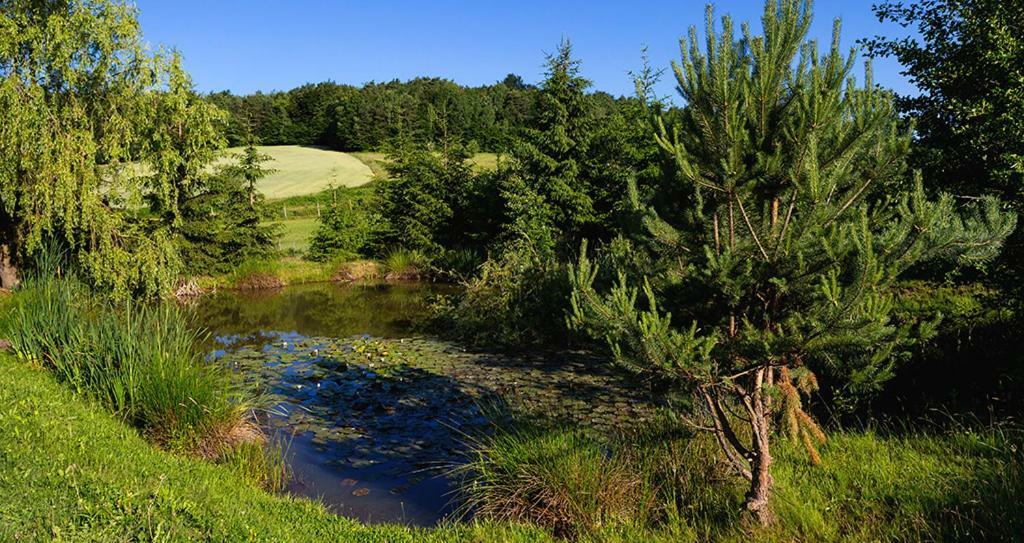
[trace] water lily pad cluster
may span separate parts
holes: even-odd
[[[521,414],[533,414],[595,432],[610,432],[643,421],[653,410],[638,391],[608,371],[605,365],[579,353],[516,356],[469,352],[455,344],[428,338],[384,339],[365,336],[337,339],[276,333],[247,338],[235,336],[221,338],[223,346],[210,357],[235,371],[243,381],[262,392],[267,426],[301,438],[301,443],[313,447],[320,461],[338,472],[340,485],[351,484],[345,495],[359,500],[371,493],[366,481],[386,480],[392,496],[402,496],[411,488],[457,464],[467,449],[466,443],[493,427],[485,413],[492,413],[494,404]]]

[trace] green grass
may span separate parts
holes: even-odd
[[[204,288],[240,288],[244,289],[273,288],[282,287],[287,285],[320,282],[331,280],[335,268],[330,264],[323,264],[294,257],[284,257],[280,258],[247,260],[229,274],[205,279],[199,285]]]
[[[362,161],[350,154],[312,147],[296,146],[260,146],[260,152],[268,155],[274,159],[263,166],[277,171],[259,181],[258,188],[267,198],[271,200],[320,192],[332,185],[352,187],[362,185],[370,181],[373,176],[372,170]],[[230,148],[225,153],[238,153],[242,149]]]
[[[1024,498],[1024,473],[1019,434],[992,429],[976,432],[963,429],[944,434],[889,437],[870,432],[835,432],[822,450],[822,465],[811,466],[801,448],[779,441],[775,448],[777,493],[774,500],[777,525],[765,531],[740,522],[737,510],[744,489],[716,461],[714,444],[685,438],[636,437],[612,447],[569,431],[540,436],[522,432],[490,445],[483,483],[500,482],[513,492],[526,486],[569,506],[562,520],[586,522],[578,527],[579,541],[611,542],[624,541],[1014,541],[1024,529],[1018,506]],[[2,541],[151,541],[457,541],[500,542],[553,541],[546,531],[479,517],[471,523],[424,530],[388,525],[366,526],[331,514],[315,503],[267,493],[233,467],[170,454],[152,446],[119,419],[56,382],[50,373],[0,354],[0,531]],[[488,501],[506,492],[492,485]],[[652,484],[637,487],[638,475]]]
[[[382,152],[354,152],[350,154],[366,164],[373,172],[374,176],[381,177],[387,177],[387,154]],[[498,161],[498,153],[477,153],[469,159],[476,171],[492,171],[497,169]]]
[[[0,472],[0,541],[297,541],[436,542],[479,541],[531,542],[551,540],[538,529],[482,524],[425,531],[396,526],[365,526],[329,513],[321,506],[309,501],[268,494],[230,468],[167,453],[150,445],[129,426],[58,384],[49,373],[0,354]]]
[[[775,486],[772,507],[777,521],[768,529],[755,528],[739,511],[746,487],[723,466],[715,442],[705,433],[692,438],[678,432],[674,437],[663,424],[656,431],[604,442],[585,437],[572,430],[532,429],[501,432],[478,443],[470,464],[459,471],[465,478],[463,490],[479,515],[498,520],[529,520],[567,535],[583,535],[597,539],[689,541],[1015,541],[1024,531],[1024,517],[1017,508],[1024,498],[1024,460],[1020,430],[993,428],[977,431],[961,428],[938,434],[911,433],[889,437],[873,432],[836,431],[821,450],[822,464],[813,466],[802,446],[778,437],[773,451]]]
[[[6,337],[20,357],[32,360],[49,369],[63,382],[78,393],[92,397],[137,427],[155,441],[170,448],[216,456],[221,436],[230,435],[245,424],[246,401],[231,384],[229,375],[204,364],[199,347],[201,337],[176,307],[168,304],[125,306],[113,306],[91,294],[85,286],[72,279],[30,279],[23,284],[0,319],[0,337]]]
[[[319,223],[318,219],[315,216],[311,217],[301,217],[284,221],[278,221],[271,223],[280,226],[281,237],[278,240],[278,249],[287,254],[293,254],[302,255],[306,253],[309,247],[310,241],[317,230]]]

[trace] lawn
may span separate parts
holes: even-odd
[[[386,177],[387,173],[386,169],[387,157],[386,153],[380,152],[354,152],[350,154],[357,158],[371,168],[375,176]],[[498,159],[498,153],[477,153],[469,159],[476,171],[492,171],[497,169]]]
[[[311,147],[299,146],[260,146],[259,150],[273,159],[263,166],[277,171],[258,182],[258,189],[269,199],[277,199],[319,192],[331,186],[345,186],[352,187],[365,184],[373,178],[374,173],[369,166],[351,154]],[[241,148],[230,148],[226,153],[239,153]]]
[[[281,251],[290,252],[294,251],[303,254],[308,250],[310,240],[318,227],[318,219],[314,216],[311,217],[301,217],[287,220],[277,221],[272,223],[280,228],[281,236],[278,241],[278,246]]]

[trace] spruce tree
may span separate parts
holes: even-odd
[[[247,259],[267,257],[274,252],[278,228],[264,223],[263,218],[266,214],[265,199],[256,186],[257,181],[274,171],[262,166],[272,158],[259,152],[251,138],[244,150],[232,157],[232,162],[220,167],[209,166],[197,183],[193,184],[183,196],[179,209],[181,220],[176,232],[185,269],[191,273],[225,272]]]
[[[808,394],[824,380],[851,394],[869,393],[894,372],[894,366],[916,337],[927,333],[932,322],[900,323],[892,321],[893,285],[910,265],[941,257],[967,263],[991,259],[1014,226],[1014,217],[1000,212],[997,200],[985,200],[974,210],[958,210],[949,195],[928,200],[918,181],[907,187],[906,157],[911,134],[899,129],[890,94],[872,84],[869,68],[861,86],[851,76],[855,53],[840,50],[837,20],[830,49],[820,56],[816,44],[805,39],[811,19],[809,2],[767,0],[762,21],[764,34],[756,37],[745,24],[738,40],[727,16],[716,29],[710,6],[707,13],[707,36],[703,46],[692,28],[675,73],[686,106],[678,123],[660,123],[656,140],[678,166],[665,185],[674,185],[672,199],[654,194],[655,206],[646,206],[632,193],[646,229],[633,241],[648,252],[654,264],[639,278],[622,271],[611,288],[595,287],[596,268],[584,252],[570,274],[573,285],[571,325],[608,341],[617,360],[638,371],[654,373],[691,392],[705,418],[692,423],[713,432],[730,466],[750,484],[743,506],[762,522],[770,521],[772,441],[777,432],[804,445],[815,463],[825,434],[803,406]]]
[[[565,39],[560,45],[556,53],[548,56],[546,78],[541,86],[534,123],[516,143],[512,153],[516,163],[513,176],[516,180],[507,192],[510,196],[514,207],[520,194],[529,193],[538,205],[546,206],[544,210],[536,210],[535,214],[547,216],[554,231],[552,238],[557,239],[563,234],[572,239],[584,225],[595,222],[598,218],[591,195],[592,190],[587,176],[583,173],[594,128],[593,108],[585,93],[591,83],[580,75],[580,62],[573,57],[571,43]]]

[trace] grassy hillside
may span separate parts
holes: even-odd
[[[259,151],[270,156],[273,160],[264,166],[277,171],[259,182],[259,188],[268,199],[276,199],[319,192],[331,186],[358,186],[369,182],[373,176],[373,171],[363,162],[350,154],[311,147],[295,146],[261,146]],[[227,149],[228,154],[240,152],[239,148]]]
[[[368,165],[376,176],[387,176],[386,168],[387,158],[386,153],[380,152],[354,152],[350,154]],[[497,153],[477,153],[469,159],[476,171],[493,170],[497,169],[498,157]]]

